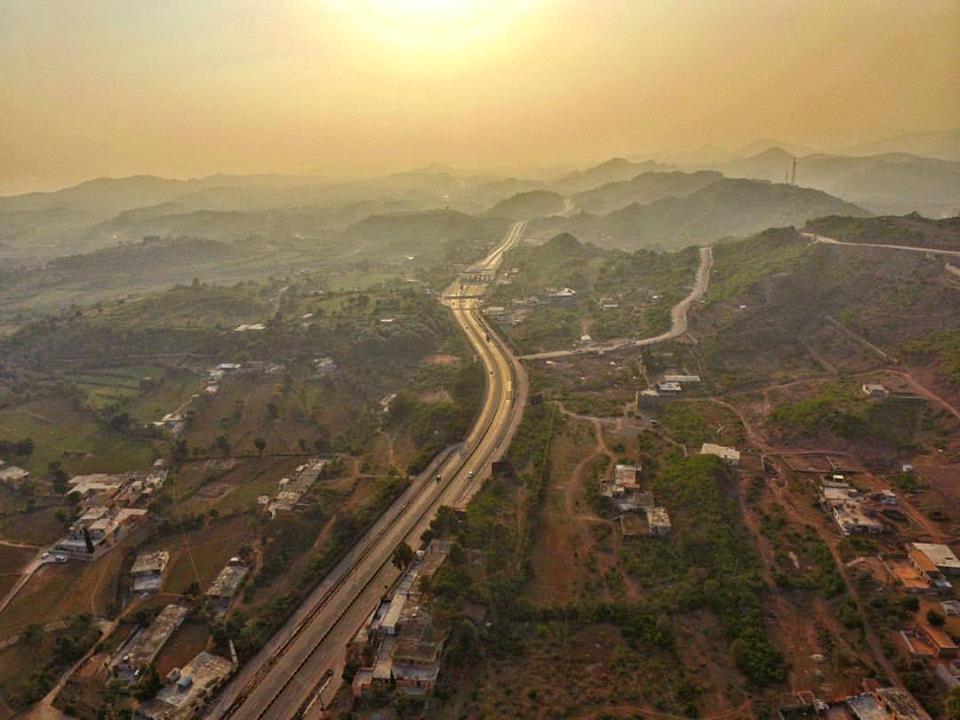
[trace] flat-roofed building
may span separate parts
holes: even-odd
[[[228,659],[202,651],[181,668],[171,671],[164,686],[158,691],[156,697],[137,708],[135,716],[138,720],[188,720],[197,716],[208,700],[232,673],[235,667]]]
[[[216,611],[221,613],[226,612],[233,598],[249,572],[249,568],[238,558],[234,556],[220,572],[204,595],[210,600]]]
[[[138,630],[119,650],[113,663],[114,673],[120,678],[129,682],[137,680],[145,668],[152,664],[163,647],[188,614],[188,608],[172,604],[165,607],[148,627]]]
[[[946,575],[960,575],[960,561],[949,546],[944,544],[915,542],[908,545],[908,550],[913,549],[926,556],[930,561],[934,565],[938,568],[940,572]]]
[[[165,551],[156,552],[144,553],[139,554],[135,560],[130,572],[132,577],[132,591],[137,592],[158,592],[162,584],[164,574],[169,561],[169,553]]]
[[[712,455],[718,457],[731,465],[735,466],[739,465],[740,459],[740,453],[737,449],[710,443],[703,443],[700,453],[702,455]]]
[[[646,510],[649,531],[651,535],[662,536],[668,535],[671,531],[672,527],[670,517],[665,507],[654,507]]]

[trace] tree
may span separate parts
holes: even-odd
[[[178,464],[183,463],[188,457],[189,450],[187,442],[182,439],[178,439],[175,443],[173,450],[172,457],[173,461]]]
[[[261,437],[254,438],[254,445],[257,450],[258,454],[261,455],[264,453],[266,447],[266,443],[265,439]]]
[[[151,664],[146,670],[134,689],[134,697],[141,702],[152,699],[163,685],[156,668]]]
[[[392,558],[392,562],[400,571],[404,570],[413,561],[415,553],[411,547],[406,542],[402,542],[394,551]]]
[[[228,455],[230,451],[231,446],[228,439],[225,435],[221,435],[216,438],[215,447],[221,451],[224,456]]]
[[[944,716],[945,720],[960,720],[960,687],[954,687],[947,696],[944,706]]]
[[[67,494],[69,487],[67,481],[69,477],[59,461],[52,461],[48,463],[48,472],[54,490],[59,494]]]
[[[21,633],[20,640],[32,647],[36,647],[40,642],[43,636],[43,629],[41,625],[37,624],[31,624]]]
[[[31,456],[34,450],[34,444],[31,438],[17,440],[13,447],[13,453],[18,456],[28,457]]]
[[[942,627],[945,623],[945,616],[941,613],[931,608],[926,614],[926,619],[931,626],[938,627]]]
[[[65,528],[69,527],[71,523],[70,517],[66,511],[61,508],[56,511],[55,515],[55,519]]]

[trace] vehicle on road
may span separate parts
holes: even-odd
[[[67,562],[67,558],[65,555],[59,554],[54,558],[57,563],[65,563]]]

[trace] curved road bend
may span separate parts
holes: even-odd
[[[323,707],[336,691],[345,658],[346,645],[369,615],[384,592],[399,574],[390,561],[394,548],[405,540],[415,547],[440,505],[462,504],[478,488],[490,465],[506,448],[520,420],[528,389],[523,368],[479,316],[477,299],[464,299],[464,287],[456,282],[444,297],[487,372],[484,401],[461,450],[444,459],[438,467],[418,478],[378,520],[254,658],[245,665],[206,713],[207,719],[288,720],[309,705],[304,718],[319,717]],[[482,270],[496,270],[506,250],[519,242],[525,224],[517,223],[479,266]],[[442,481],[434,482],[433,474],[440,474]]]
[[[713,247],[700,247],[700,261],[691,292],[671,309],[671,328],[667,331],[651,338],[618,340],[567,350],[551,351],[520,356],[522,360],[538,360],[559,358],[592,353],[603,353],[629,347],[642,347],[656,344],[679,337],[687,331],[689,310],[692,303],[702,298],[708,289],[710,275],[713,265]]]

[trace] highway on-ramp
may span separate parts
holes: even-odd
[[[489,472],[490,464],[506,450],[520,420],[528,389],[524,370],[497,335],[485,324],[477,306],[486,286],[475,278],[477,272],[487,276],[497,270],[505,252],[520,241],[525,223],[515,223],[499,245],[486,258],[468,271],[472,279],[455,282],[442,296],[485,367],[486,379],[484,398],[469,434],[460,448],[440,459],[411,485],[336,566],[257,655],[244,666],[205,714],[208,719],[277,720],[321,717],[323,707],[337,690],[347,645],[399,573],[391,562],[392,551],[404,540],[416,548],[440,505],[464,506]]]

